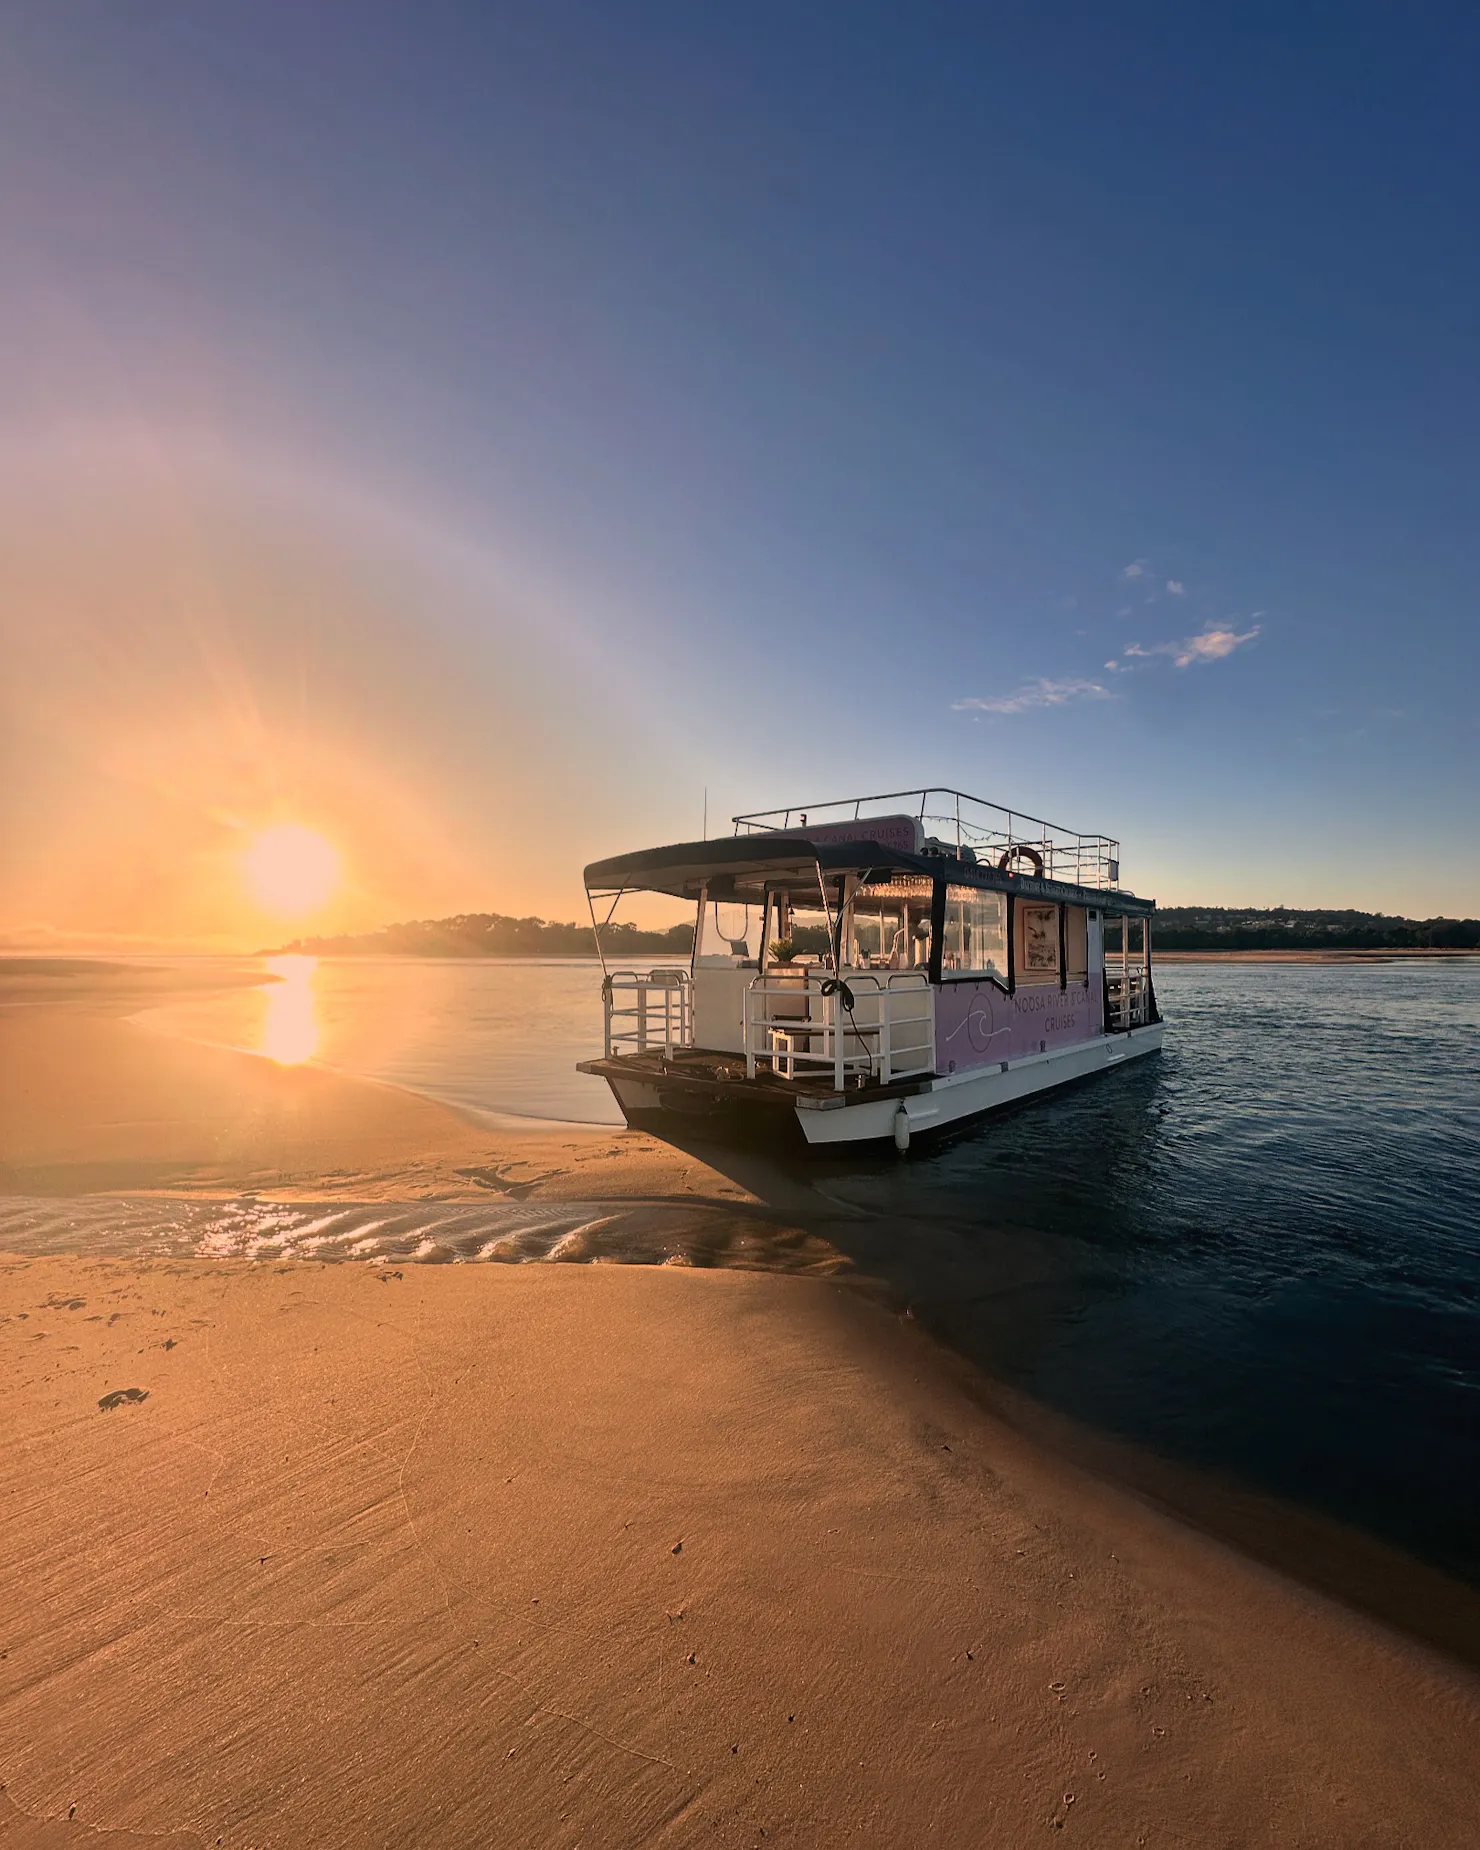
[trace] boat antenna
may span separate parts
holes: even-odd
[[[707,841],[707,783],[703,790],[703,819],[701,840],[702,839]]]

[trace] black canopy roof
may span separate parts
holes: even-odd
[[[695,900],[706,885],[714,898],[760,894],[766,885],[815,884],[818,872],[898,872],[1050,900],[1087,905],[1115,914],[1150,915],[1156,902],[1127,893],[1086,888],[936,854],[916,854],[865,841],[814,843],[801,836],[768,833],[662,846],[592,862],[584,870],[585,887],[591,892],[652,891]]]

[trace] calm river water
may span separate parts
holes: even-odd
[[[997,1374],[1052,1408],[1153,1449],[1317,1507],[1480,1582],[1480,962],[1365,966],[1163,966],[1157,992],[1171,1024],[1164,1054],[909,1153],[790,1160],[792,1198],[814,1199],[828,1238],[923,1296],[948,1297],[951,1328],[983,1332],[976,1348]],[[275,986],[171,1004],[143,1017],[155,1029],[327,1064],[498,1113],[616,1123],[605,1087],[572,1071],[599,1043],[599,971],[582,963],[288,962]],[[538,1213],[533,1201],[456,1210],[500,1229]],[[0,1246],[19,1225],[23,1204],[0,1204]],[[134,1204],[140,1251],[160,1204]],[[195,1250],[219,1250],[203,1225]]]

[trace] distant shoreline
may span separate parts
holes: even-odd
[[[1278,963],[1382,962],[1437,959],[1475,960],[1480,957],[1480,949],[1465,947],[1332,947],[1320,949],[1158,950],[1153,929],[1152,947],[1154,964],[1247,962]],[[303,955],[351,960],[421,959],[448,962],[548,961],[598,963],[595,953],[527,952],[440,952],[425,950],[389,951],[311,951],[277,950],[256,953],[261,956]],[[630,954],[643,962],[662,960],[662,952],[643,951]],[[677,955],[673,961],[688,964],[688,952]]]
[[[442,951],[427,949],[385,950],[350,950],[289,948],[251,952],[258,957],[304,956],[345,960],[381,961],[390,960],[423,960],[445,962],[561,962],[600,963],[597,952],[570,952],[527,950],[480,952]],[[645,962],[662,960],[663,952],[637,951],[628,956]],[[689,961],[689,952],[683,951],[678,960],[685,964]]]
[[[1153,930],[1153,965],[1246,963],[1257,964],[1372,964],[1436,960],[1474,961],[1480,958],[1480,949],[1453,947],[1333,947],[1318,949],[1163,950],[1157,947]],[[432,961],[446,963],[552,962],[599,965],[596,953],[541,951],[483,952],[441,952],[429,950],[295,950],[277,949],[238,954],[244,958],[301,956],[349,961]],[[40,959],[0,950],[0,973],[44,982],[104,976],[122,985],[131,979],[161,982],[160,973],[147,966],[117,963],[80,953],[62,958]],[[639,951],[616,962],[660,963],[665,959],[662,952]],[[210,982],[226,987],[245,978],[217,971]],[[188,963],[193,955],[209,955],[214,961],[224,954],[179,953],[179,961]],[[688,965],[688,952],[670,957],[671,962]]]
[[[1157,950],[1153,928],[1152,941],[1153,964],[1184,964],[1237,962],[1256,963],[1382,963],[1419,960],[1473,960],[1480,957],[1480,950],[1469,948],[1404,946],[1307,949],[1192,950]]]
[[[1152,947],[1161,957],[1252,955],[1274,961],[1326,960],[1364,954],[1379,956],[1480,951],[1480,919],[1412,919],[1347,910],[1165,906],[1155,910]],[[408,956],[486,959],[492,957],[594,957],[600,949],[608,966],[644,958],[686,962],[692,953],[695,925],[691,922],[656,931],[623,922],[603,926],[599,941],[590,925],[493,913],[466,913],[435,920],[404,921],[366,933],[304,937],[258,955]]]

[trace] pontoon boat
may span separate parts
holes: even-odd
[[[593,863],[584,876],[604,972],[605,1054],[579,1068],[606,1079],[629,1122],[656,1126],[701,1116],[795,1121],[810,1144],[911,1138],[1160,1049],[1164,1032],[1151,977],[1151,902],[1121,888],[1119,843],[1104,836],[1080,834],[954,791],[930,789],[736,817],[731,837],[659,847]],[[694,941],[688,967],[609,968],[601,937],[624,897],[638,892],[671,895],[696,905]]]

